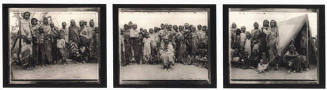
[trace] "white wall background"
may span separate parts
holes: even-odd
[[[132,22],[137,24],[139,29],[140,28],[149,29],[149,28],[160,27],[161,22],[162,23],[166,23],[174,25],[184,25],[184,23],[188,23],[193,25],[196,26],[199,24],[204,25],[208,25],[207,12],[166,12],[120,12],[119,15],[119,27],[122,28],[124,24],[128,24],[129,21],[133,21]]]
[[[222,90],[223,88],[223,37],[222,39],[223,33],[223,8],[223,4],[321,4],[327,4],[327,0],[1,0],[0,8],[3,3],[10,4],[20,4],[24,3],[35,4],[107,4],[107,88],[63,88],[65,89],[59,88],[51,88],[47,90],[51,90],[94,90],[129,90],[132,88],[113,88],[113,37],[112,4],[216,4],[217,12],[216,20],[217,28],[217,89],[209,89],[212,90]],[[0,88],[6,90],[44,90],[44,88]],[[139,88],[136,90],[154,90],[151,88]],[[225,89],[228,90],[252,90],[251,89]],[[2,48],[0,48],[1,51],[0,58],[3,59],[3,52]],[[0,47],[4,47],[3,46],[2,37],[0,37],[0,42],[1,40]],[[2,87],[3,80],[0,76],[0,87]],[[165,88],[156,88],[156,90],[168,90]],[[181,88],[169,88],[172,90],[181,90]],[[195,88],[193,89],[186,89],[189,90],[199,90],[199,88]],[[0,67],[1,75],[3,66]],[[285,88],[279,90],[290,90]],[[2,14],[2,9],[0,9],[0,13]],[[0,60],[0,63],[2,66],[2,60]],[[258,90],[266,90],[264,89],[255,89]],[[2,24],[0,24],[0,28],[2,28]],[[1,22],[3,17],[0,17]],[[2,30],[1,31],[1,35],[3,35]],[[307,90],[306,88],[301,90]]]

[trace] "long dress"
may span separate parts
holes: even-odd
[[[182,33],[178,33],[177,38],[177,42],[179,43],[177,47],[178,47],[177,53],[176,57],[177,55],[177,60],[182,61],[187,57],[187,54],[186,49],[187,49],[186,45],[186,41],[184,35]]]
[[[78,34],[79,27],[75,26],[70,26],[69,29],[69,49],[70,49],[69,53],[70,57],[76,58],[75,57],[79,56],[79,49],[78,51],[79,47],[79,32]]]
[[[43,43],[42,48],[43,46],[42,55],[43,53],[42,58],[43,56],[42,64],[48,64],[53,61],[52,58],[53,60],[52,55],[52,39],[54,35],[51,30],[51,29],[50,25],[42,24],[44,25],[41,25],[40,29],[42,29],[44,33],[42,34],[43,36],[42,35],[43,41]]]
[[[33,43],[32,47],[33,45],[33,58],[35,62],[35,64],[40,64],[41,60],[40,49],[39,45],[40,47],[40,34],[39,30],[40,26],[38,25],[33,26],[31,27],[32,33],[33,41],[32,45]]]
[[[196,56],[198,52],[198,48],[197,48],[199,44],[199,38],[197,33],[196,32],[192,32],[192,38],[191,42],[192,40],[191,47],[192,47],[192,51],[191,51],[193,56]]]

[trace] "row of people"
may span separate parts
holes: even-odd
[[[278,28],[277,23],[274,19],[269,22],[268,20],[264,20],[263,22],[263,26],[259,29],[259,24],[256,22],[253,24],[254,28],[251,32],[246,31],[246,27],[242,25],[241,29],[237,28],[237,24],[233,23],[231,29],[231,37],[232,59],[232,65],[235,66],[245,68],[257,68],[258,72],[263,72],[269,68],[267,67],[275,68],[273,69],[278,70],[281,63],[283,59],[280,56],[278,52],[277,47],[279,43],[279,32]],[[306,51],[306,46],[307,42],[305,42],[306,37],[301,37],[300,44],[297,51],[302,51],[302,52]],[[300,68],[307,69],[308,67],[309,62],[308,64],[307,62]],[[305,30],[304,30],[300,33],[304,36],[305,36]],[[301,53],[301,55],[306,55],[303,53]]]
[[[80,21],[80,27],[77,26],[75,20],[72,19],[68,28],[66,22],[62,22],[62,26],[60,29],[54,25],[55,24],[51,21],[51,17],[43,17],[42,23],[38,23],[41,22],[35,18],[30,19],[31,12],[23,12],[23,18],[19,18],[19,30],[17,34],[17,38],[13,41],[19,45],[12,47],[18,47],[18,52],[13,55],[17,58],[16,62],[21,65],[25,68],[32,68],[38,65],[44,66],[49,64],[60,63],[67,63],[68,58],[78,61],[83,62],[87,62],[92,55],[98,55],[99,42],[99,33],[98,29],[94,25],[94,21],[90,19],[89,26],[87,26],[87,22],[83,20]]]
[[[176,26],[178,25],[161,24],[160,29],[159,27],[149,28],[149,30],[141,28],[138,31],[137,25],[130,22],[124,25],[124,28],[120,29],[121,34],[120,40],[122,49],[122,56],[121,56],[123,64],[124,65],[135,62],[136,63],[157,63],[157,64],[162,62],[164,64],[164,68],[169,67],[166,65],[173,65],[177,61],[182,61],[190,60],[190,58],[203,57],[207,56],[207,47],[200,47],[206,45],[207,45],[208,39],[207,26],[198,25],[196,30],[196,27],[187,23],[184,25]]]

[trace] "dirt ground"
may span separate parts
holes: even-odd
[[[176,63],[172,68],[168,70],[165,69],[164,70],[162,65],[158,65],[142,64],[135,64],[124,66],[121,67],[120,74],[120,80],[208,80],[208,69],[202,67],[198,67],[194,65],[187,65]]]
[[[263,73],[259,73],[252,69],[244,69],[232,67],[230,71],[231,71],[231,79],[249,79],[253,80],[264,79],[281,79],[285,80],[290,79],[295,80],[293,79],[304,80],[317,80],[317,68],[315,67],[311,67],[310,70],[296,73],[288,73],[288,72],[287,68],[283,67],[278,70],[271,70],[267,72]]]
[[[83,63],[85,64],[79,63],[71,63],[67,64],[56,64],[44,66],[37,66],[36,68],[25,70],[19,67],[15,66],[14,66],[12,71],[13,75],[13,79],[98,79],[98,64],[96,63]]]

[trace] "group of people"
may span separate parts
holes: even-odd
[[[164,69],[168,69],[172,66],[177,62],[186,63],[187,60],[189,65],[192,59],[207,58],[208,30],[207,26],[198,25],[197,27],[186,23],[183,25],[179,25],[164,24],[162,23],[160,27],[155,27],[147,29],[143,28],[138,28],[137,24],[130,21],[128,24],[124,24],[124,28],[120,28],[120,40],[121,60],[123,66],[133,63],[141,64],[158,64],[162,63]]]
[[[307,44],[305,35],[307,31],[302,30],[303,37],[298,42],[299,46],[295,48],[295,40],[292,40],[287,49],[286,53],[282,55],[278,53],[277,47],[279,43],[279,32],[277,22],[274,20],[268,21],[270,20],[264,20],[261,28],[259,28],[259,24],[255,21],[253,25],[254,29],[251,32],[247,31],[245,26],[243,26],[239,29],[235,23],[233,23],[230,29],[231,35],[231,46],[232,50],[231,54],[232,58],[232,66],[243,68],[252,68],[261,73],[273,69],[278,70],[280,65],[283,64],[289,68],[289,72],[300,72],[304,70],[309,70],[309,60],[306,59],[306,54]]]
[[[17,14],[19,24],[18,25],[19,30],[18,30],[17,34],[12,36],[13,43],[12,50],[12,57],[15,63],[22,66],[26,69],[29,68],[33,68],[37,65],[44,66],[51,64],[61,63],[66,64],[68,59],[71,59],[75,61],[83,63],[88,62],[92,59],[96,61],[98,59],[99,51],[100,40],[99,31],[97,27],[95,27],[93,18],[89,22],[89,26],[87,25],[87,21],[81,20],[78,27],[74,19],[70,20],[70,24],[67,28],[67,22],[62,22],[62,27],[60,28],[56,27],[52,21],[51,16],[45,17],[44,15],[42,22],[35,18],[30,19],[31,13],[29,12],[23,12],[22,18]]]

